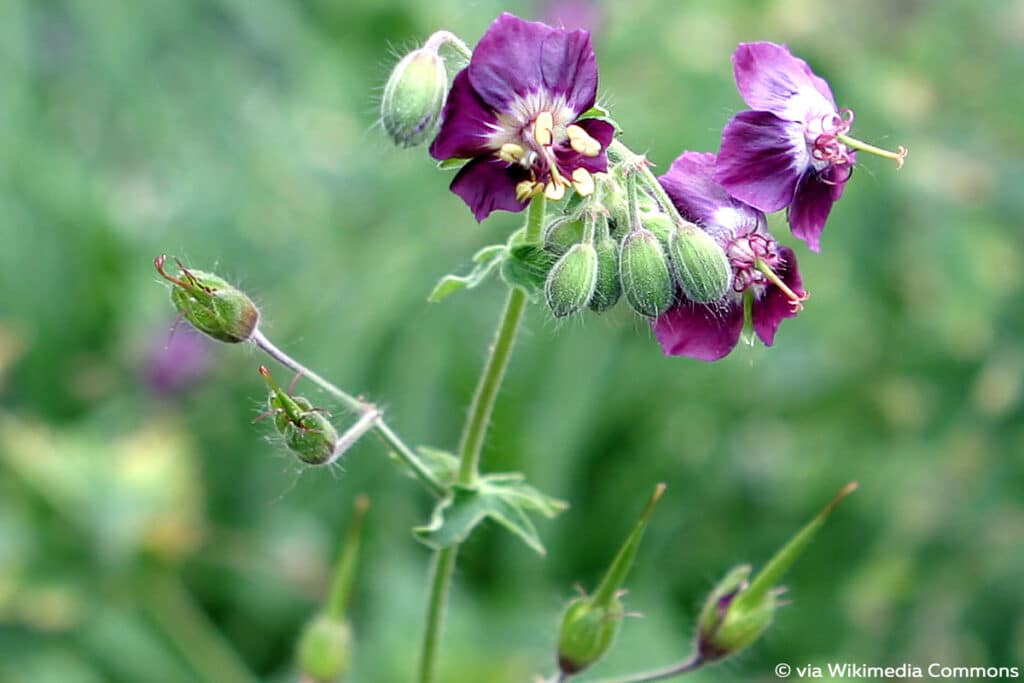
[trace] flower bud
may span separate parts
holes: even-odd
[[[675,225],[669,215],[659,210],[640,214],[640,218],[642,226],[650,231],[658,238],[664,249],[668,250],[668,247],[671,235],[675,228]]]
[[[565,216],[551,222],[545,232],[545,249],[557,255],[562,255],[572,246],[580,242],[583,235],[584,226],[582,219]]]
[[[607,236],[598,240],[595,247],[598,259],[598,270],[596,287],[589,303],[590,309],[596,312],[603,312],[615,305],[620,297],[622,290],[619,273],[619,246],[615,240]]]
[[[384,128],[395,144],[401,147],[412,147],[422,143],[432,136],[439,121],[448,92],[448,78],[444,61],[435,49],[425,47],[414,50],[403,58],[395,67],[385,86],[381,106],[381,120]]]
[[[217,340],[230,343],[247,341],[253,334],[259,320],[259,311],[249,297],[215,274],[185,268],[178,260],[179,275],[175,277],[165,271],[166,256],[161,255],[155,259],[154,263],[159,275],[171,283],[171,300],[180,315],[196,329]]]
[[[572,246],[553,266],[548,276],[545,286],[545,295],[549,308],[554,316],[560,318],[575,314],[586,307],[594,293],[598,278],[598,255],[592,244],[580,243]]]
[[[705,304],[713,303],[722,299],[730,287],[732,278],[732,269],[724,251],[711,235],[692,224],[686,224],[673,230],[669,238],[669,253],[677,281],[685,295],[694,302]]]
[[[569,605],[563,615],[559,633],[558,652],[558,665],[561,671],[567,675],[578,673],[596,662],[607,653],[617,636],[625,611],[622,603],[616,594],[608,605],[597,605],[592,598],[586,596],[574,599]]]
[[[318,683],[334,683],[342,678],[350,668],[352,653],[352,635],[350,626],[346,620],[323,614],[315,616],[304,628],[297,643],[297,661],[299,670],[304,679]]]
[[[653,318],[663,313],[673,304],[674,286],[664,252],[656,236],[648,230],[641,228],[631,232],[623,241],[620,252],[619,263],[619,272],[623,290],[630,305],[638,314]]]
[[[261,366],[260,372],[272,389],[268,399],[268,413],[273,415],[276,429],[282,435],[285,445],[304,463],[310,465],[322,465],[332,463],[339,440],[339,436],[334,426],[326,416],[302,396],[293,397],[283,391],[272,379],[267,368]]]

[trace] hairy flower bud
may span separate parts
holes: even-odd
[[[665,254],[656,236],[648,230],[641,228],[631,232],[623,241],[620,252],[619,263],[619,272],[623,290],[631,307],[639,314],[654,318],[668,310],[672,304],[674,292],[674,285]]]
[[[278,387],[271,377],[266,367],[261,367],[260,372],[272,389],[268,399],[268,412],[263,415],[273,415],[275,427],[283,438],[286,446],[304,463],[310,465],[324,465],[333,462],[340,438],[334,426],[321,410],[314,408],[308,400],[301,396],[293,397]]]
[[[598,254],[593,245],[586,243],[580,243],[572,246],[555,264],[548,275],[545,287],[545,295],[549,308],[554,316],[560,318],[575,314],[587,306],[595,291],[598,279]]]
[[[346,620],[325,614],[320,614],[313,618],[304,628],[299,638],[297,649],[297,661],[299,670],[304,679],[318,683],[336,683],[349,671],[352,654],[352,635],[350,626]]]
[[[590,309],[599,313],[607,310],[616,304],[620,297],[622,290],[619,273],[619,247],[617,242],[608,236],[598,240],[595,246],[598,259],[598,270],[597,281],[593,295],[589,303]]]
[[[732,270],[724,250],[708,233],[692,224],[686,224],[673,230],[669,238],[669,253],[677,281],[685,295],[694,302],[708,304],[721,300],[731,286]]]
[[[248,296],[215,274],[185,268],[178,260],[179,275],[175,277],[166,272],[165,267],[167,257],[162,255],[155,259],[154,264],[159,274],[171,284],[171,300],[176,309],[194,328],[219,341],[234,343],[246,341],[253,335],[259,320],[259,311]]]
[[[545,248],[554,254],[562,255],[572,246],[580,242],[583,236],[584,226],[581,219],[568,216],[564,216],[553,221],[549,224],[545,232]]]
[[[578,673],[596,662],[607,653],[614,641],[620,628],[624,614],[624,606],[616,595],[608,605],[598,605],[589,595],[573,599],[563,614],[559,633],[558,650],[558,664],[561,671],[566,674]]]
[[[444,61],[435,49],[424,47],[410,52],[395,67],[385,86],[381,106],[381,121],[384,128],[395,144],[401,147],[412,147],[421,144],[433,135],[438,124],[448,91],[448,78]]]

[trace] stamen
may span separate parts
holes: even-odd
[[[884,158],[895,160],[898,171],[902,167],[908,154],[908,149],[900,144],[895,152],[883,149],[848,136],[847,134],[841,133],[836,136],[839,141],[852,148],[880,156]]]
[[[581,167],[576,169],[572,173],[572,182],[573,186],[579,195],[585,197],[593,193],[595,189],[595,183],[591,174],[585,169]]]
[[[566,132],[569,138],[571,148],[578,153],[591,158],[598,156],[601,151],[601,146],[600,142],[593,138],[580,126],[574,124],[567,127]]]
[[[559,201],[564,197],[565,191],[565,185],[554,181],[554,179],[546,185],[544,192],[546,198],[552,201]]]
[[[516,186],[516,199],[521,202],[524,202],[536,195],[542,186],[541,184],[531,180],[525,180],[520,182]]]
[[[500,159],[508,163],[516,163],[521,162],[524,157],[525,151],[522,146],[514,143],[504,143],[501,147],[498,153]]]
[[[552,144],[554,122],[552,113],[547,111],[542,111],[536,117],[534,123],[534,137],[537,143],[542,146],[548,146]]]
[[[802,310],[803,306],[802,302],[806,300],[809,296],[805,291],[802,295],[797,295],[775,272],[764,260],[758,259],[755,263],[755,267],[768,278],[768,280],[782,291],[789,299],[792,312],[796,313]]]

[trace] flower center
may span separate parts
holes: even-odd
[[[601,151],[601,145],[580,126],[573,123],[576,113],[565,104],[562,97],[551,98],[542,93],[535,93],[525,98],[519,98],[512,102],[507,112],[500,113],[489,142],[499,158],[509,164],[517,164],[529,171],[529,178],[516,185],[517,200],[524,201],[542,192],[553,201],[561,200],[570,186],[583,196],[591,194],[595,188],[593,176],[584,168],[567,169],[560,166],[556,152],[568,148],[586,157],[597,157]]]
[[[853,159],[849,150],[841,139],[849,131],[855,118],[851,109],[844,109],[839,112],[832,112],[817,116],[813,116],[808,120],[805,134],[813,165],[816,170],[820,171],[830,166],[853,165]]]
[[[798,294],[785,284],[775,271],[785,264],[777,251],[777,243],[770,237],[760,232],[752,232],[733,238],[726,246],[726,254],[734,271],[733,286],[734,291],[741,294],[755,287],[765,287],[773,285],[780,289],[787,297],[794,312],[803,309],[802,303],[807,297],[806,293]]]

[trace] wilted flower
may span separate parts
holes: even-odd
[[[592,173],[606,171],[607,161],[605,151],[614,134],[612,125],[602,120],[578,118],[594,105],[598,78],[596,60],[588,31],[557,29],[538,22],[529,22],[506,13],[497,18],[476,46],[468,67],[457,74],[445,105],[441,130],[429,149],[435,159],[466,158],[470,160],[455,177],[450,188],[466,202],[479,222],[495,210],[521,211],[530,199],[541,192],[557,202],[571,186],[583,196],[594,192]]]
[[[659,180],[683,217],[695,223],[709,233],[725,251],[732,269],[732,288],[721,301],[707,306],[685,299],[655,320],[654,332],[666,354],[688,356],[707,361],[717,360],[728,354],[738,342],[746,319],[750,319],[755,333],[768,346],[772,345],[778,327],[783,319],[795,316],[806,297],[793,251],[779,245],[768,232],[764,213],[730,196],[714,181],[715,154],[685,151]]]
[[[896,161],[901,167],[906,154],[905,147],[891,153],[848,136],[854,115],[851,109],[838,109],[828,84],[814,73],[804,61],[793,56],[786,47],[767,42],[740,44],[733,56],[735,78],[742,97],[751,109],[735,115],[724,129],[714,178],[732,195],[760,211],[771,212],[789,207],[789,222],[793,233],[815,251],[819,250],[819,238],[832,206],[841,196],[856,159],[854,149],[873,153]]]

